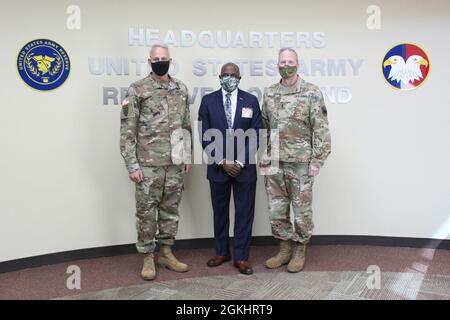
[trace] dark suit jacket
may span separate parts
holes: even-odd
[[[256,168],[254,157],[258,147],[259,131],[262,124],[260,107],[257,98],[253,95],[245,91],[238,89],[236,112],[233,125],[234,133],[238,129],[242,129],[247,135],[245,139],[241,139],[239,144],[237,137],[230,134],[226,118],[223,102],[222,89],[220,89],[203,97],[200,107],[198,120],[201,121],[201,128],[199,127],[203,149],[206,149],[208,155],[212,156],[214,163],[208,165],[207,174],[207,179],[219,182],[227,181],[232,178],[217,164],[223,159],[236,160],[240,161],[244,166],[241,170],[240,174],[236,177],[236,181],[254,181],[257,179]],[[210,140],[204,133],[209,129],[215,129]],[[221,139],[216,136],[220,132],[223,138]],[[253,140],[251,144],[249,140]]]

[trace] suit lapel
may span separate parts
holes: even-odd
[[[226,117],[225,110],[223,102],[223,98],[222,91],[220,88],[217,92],[216,90],[216,99],[217,111],[222,120],[223,123],[225,128],[228,128],[228,125]]]
[[[241,118],[242,113],[242,109],[244,106],[244,98],[241,90],[238,89],[237,103],[235,116],[234,118],[233,129],[236,129],[238,126],[239,122]]]

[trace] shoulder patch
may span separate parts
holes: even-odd
[[[129,98],[125,98],[122,102],[122,111],[123,115],[128,116],[129,106],[130,103]]]

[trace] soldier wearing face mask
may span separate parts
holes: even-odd
[[[322,94],[318,87],[300,78],[297,73],[298,63],[298,55],[292,48],[280,49],[278,64],[281,80],[267,89],[264,94],[262,110],[263,125],[266,130],[277,130],[279,135],[279,167],[276,173],[264,176],[269,206],[269,215],[273,236],[280,240],[280,250],[276,255],[266,261],[266,268],[277,268],[286,264],[288,272],[300,272],[304,266],[306,245],[310,239],[313,231],[312,208],[312,191],[314,179],[331,151],[331,143],[328,125],[327,112]],[[262,160],[259,165],[263,168],[269,167],[270,163]],[[292,203],[294,218],[293,224],[290,218],[290,207]],[[268,149],[271,149],[271,140],[268,138]]]
[[[238,88],[241,77],[239,67],[233,63],[227,63],[221,69],[220,80],[221,88],[214,92],[203,97],[199,111],[199,125],[202,145],[205,150],[214,150],[210,155],[211,162],[207,169],[207,178],[209,182],[214,218],[215,255],[206,263],[210,267],[217,267],[233,258],[234,264],[240,273],[248,275],[254,273],[249,260],[250,246],[254,213],[256,185],[257,178],[255,160],[259,130],[261,126],[261,113],[257,98],[253,95]],[[233,192],[235,211],[234,239],[232,256],[229,247],[229,209],[231,192]],[[245,143],[239,144],[234,135],[240,136]],[[213,139],[209,139],[208,134],[214,134]],[[243,138],[245,132],[248,136]]]
[[[120,138],[120,148],[130,179],[135,183],[136,189],[137,251],[143,255],[144,261],[141,276],[144,280],[151,280],[155,278],[154,252],[157,241],[161,247],[157,262],[161,266],[177,272],[186,272],[190,268],[186,264],[179,262],[172,252],[171,248],[174,243],[178,228],[179,213],[178,208],[181,198],[184,176],[189,170],[191,147],[191,127],[187,87],[180,81],[168,75],[171,60],[168,48],[164,45],[154,45],[150,52],[149,62],[152,68],[152,72],[149,76],[130,85],[127,95],[122,104]]]

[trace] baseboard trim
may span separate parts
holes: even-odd
[[[31,268],[68,262],[78,260],[91,259],[103,257],[123,255],[136,253],[135,244],[121,245],[93,248],[84,249],[48,254],[8,261],[0,262],[0,273],[11,272]],[[311,238],[310,245],[353,245],[376,246],[424,248],[442,249],[450,250],[450,240],[446,239],[442,240],[438,239],[414,238],[396,237],[367,236],[349,235],[316,235]],[[214,248],[214,238],[204,238],[198,239],[176,240],[175,249],[189,249]],[[252,245],[259,246],[268,246],[277,244],[277,240],[270,236],[257,236],[252,238]]]

